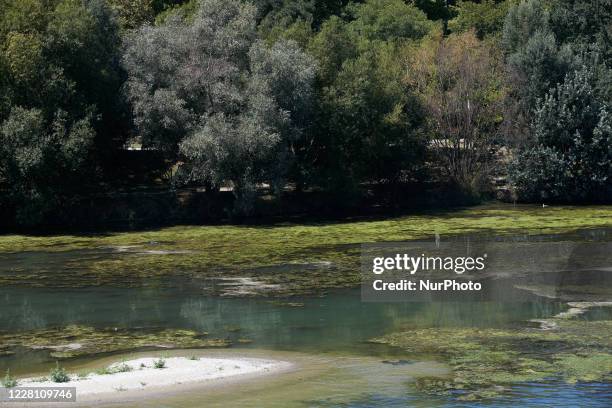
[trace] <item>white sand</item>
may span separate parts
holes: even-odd
[[[197,360],[192,360],[186,357],[170,357],[165,359],[165,367],[160,369],[154,367],[154,362],[158,358],[142,358],[114,364],[108,367],[111,369],[126,363],[133,370],[108,374],[101,374],[91,373],[84,377],[78,377],[74,374],[70,374],[71,381],[66,383],[38,382],[33,379],[24,379],[19,381],[19,386],[58,387],[76,387],[78,396],[83,397],[102,394],[141,390],[154,390],[159,387],[164,387],[182,384],[217,381],[247,375],[259,374],[263,375],[292,368],[292,364],[288,362],[253,358],[201,358]]]

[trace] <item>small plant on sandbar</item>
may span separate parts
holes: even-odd
[[[154,368],[158,369],[162,369],[166,367],[166,362],[164,358],[162,357],[161,357],[153,362]]]
[[[7,369],[6,374],[4,378],[1,382],[3,387],[7,388],[11,388],[15,387],[19,384],[18,383],[16,379],[10,375],[10,371],[11,370]]]
[[[52,382],[61,383],[69,382],[70,378],[63,367],[60,367],[59,362],[56,362],[56,367],[51,370],[49,376]]]

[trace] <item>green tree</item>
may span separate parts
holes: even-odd
[[[434,153],[435,163],[444,169],[445,177],[456,185],[468,196],[478,196],[486,186],[492,170],[492,151],[498,140],[502,116],[503,83],[499,78],[500,66],[491,47],[485,42],[478,40],[473,30],[465,33],[451,35],[444,38],[436,38],[423,42],[418,50],[411,54],[406,79],[420,98],[426,110],[426,129],[430,146]]]
[[[338,17],[332,16],[329,20],[325,21],[319,32],[310,42],[308,50],[318,61],[318,76],[320,83],[324,86],[332,84],[345,61],[356,57],[358,53],[355,42],[349,31],[346,23]]]
[[[74,191],[74,187],[79,180],[79,172],[85,165],[95,135],[90,116],[76,121],[70,121],[67,113],[61,110],[57,112],[51,123],[47,124],[44,116],[41,110],[15,107],[0,127],[0,178],[10,186],[9,197],[12,204],[18,208],[17,215],[19,223],[27,225],[43,222],[46,215],[65,203],[65,199],[56,193]]]
[[[609,63],[612,56],[612,0],[557,0],[551,10],[550,14],[551,20],[551,27],[559,41],[578,43],[583,45],[596,44],[602,54],[602,58],[606,59]]]
[[[479,39],[482,39],[488,36],[501,33],[507,13],[511,4],[509,0],[484,0],[480,2],[464,1],[459,1],[455,7],[457,16],[449,23],[449,28],[454,32],[462,32],[474,29]]]
[[[549,28],[549,14],[546,10],[541,0],[524,0],[510,8],[504,22],[502,45],[507,54],[519,51],[536,32],[548,32]]]
[[[501,44],[506,57],[507,79],[508,91],[505,110],[506,123],[504,127],[507,139],[510,144],[515,146],[525,142],[533,136],[530,128],[538,101],[546,95],[550,88],[556,86],[574,66],[574,53],[569,45],[558,44],[555,34],[550,28],[550,19],[549,14],[540,0],[525,0],[511,7],[505,20]]]
[[[153,22],[155,12],[154,7],[154,0],[108,0],[111,7],[114,10],[118,17],[119,24],[125,29],[134,29],[140,27],[141,25]]]
[[[314,77],[314,62],[292,42],[279,41],[269,48],[256,39],[254,6],[239,1],[203,0],[193,19],[171,18],[158,27],[144,27],[129,37],[123,63],[128,72],[127,95],[132,104],[134,116],[145,146],[153,146],[165,150],[169,157],[183,159],[182,173],[186,181],[206,184],[210,191],[230,182],[237,199],[235,210],[239,213],[249,213],[252,207],[256,184],[266,181],[278,186],[286,171],[292,144],[300,136],[309,104],[311,83]]]
[[[550,32],[537,31],[531,36],[520,50],[508,56],[507,62],[512,84],[520,103],[525,111],[529,115],[533,113],[537,103],[548,91],[552,87],[561,82],[566,74],[571,68],[574,58],[571,48],[567,46],[558,47],[554,34]]]
[[[353,32],[356,40],[374,40],[391,41],[411,39],[417,39],[423,37],[433,28],[433,24],[428,20],[426,15],[419,9],[400,0],[368,0],[361,4],[351,4],[348,8],[348,12],[354,20],[349,23],[349,30]]]
[[[119,35],[111,11],[102,0],[24,0],[5,0],[0,15],[0,69],[3,74],[1,79],[0,122],[5,161],[1,166],[0,185],[9,192],[5,197],[16,211],[21,222],[42,221],[42,217],[86,188],[88,179],[94,176],[100,158],[111,157],[111,149],[124,124],[124,116],[117,96],[123,77],[118,63]],[[45,207],[37,209],[42,202]]]
[[[395,184],[410,178],[421,163],[422,144],[417,131],[421,118],[418,105],[411,96],[403,82],[403,61],[408,44],[423,37],[434,27],[422,11],[401,1],[385,2],[377,0],[369,0],[361,4],[352,4],[347,7],[348,22],[334,16],[322,24],[320,32],[311,40],[308,50],[319,60],[318,82],[318,99],[314,124],[299,150],[297,179],[343,196],[343,201],[347,201],[348,193],[358,192],[361,183],[367,182]]]
[[[588,201],[609,198],[612,191],[612,121],[609,102],[600,98],[593,88],[593,76],[588,67],[569,73],[564,82],[552,89],[540,103],[536,112],[533,125],[535,140],[533,144],[520,151],[512,165],[510,173],[520,199],[532,201],[539,200]]]

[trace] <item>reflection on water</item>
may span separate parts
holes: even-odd
[[[208,332],[210,337],[226,337],[236,333],[241,337],[252,339],[255,346],[291,350],[309,350],[325,351],[358,349],[361,342],[395,329],[410,327],[480,326],[485,327],[499,327],[518,324],[532,318],[550,317],[564,308],[560,303],[541,298],[536,302],[520,303],[472,302],[406,303],[362,303],[358,290],[337,291],[324,297],[304,298],[290,298],[293,306],[266,299],[251,299],[210,297],[175,289],[97,288],[93,292],[85,289],[69,290],[34,288],[0,288],[0,328],[13,331],[26,330],[43,326],[58,327],[74,324],[81,324],[104,328],[156,327],[185,328]]]
[[[291,299],[292,304],[304,304],[300,307],[284,306],[266,299],[252,299],[210,297],[175,289],[97,288],[93,290],[79,290],[0,288],[0,327],[13,331],[28,330],[43,322],[49,327],[61,327],[72,324],[78,324],[103,328],[128,328],[145,327],[184,328],[208,333],[209,338],[230,339],[236,347],[324,353],[375,356],[387,355],[400,352],[386,346],[367,343],[369,339],[394,331],[414,327],[504,327],[523,324],[527,319],[551,317],[563,309],[563,304],[539,297],[539,302],[521,303],[465,302],[417,303],[361,303],[359,290],[338,291],[325,297]],[[16,374],[47,370],[56,362],[45,353],[25,350],[0,359],[0,372],[8,368]],[[27,305],[27,320],[22,320],[24,305]],[[249,344],[239,343],[244,339],[252,340]]]

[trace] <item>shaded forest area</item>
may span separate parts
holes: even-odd
[[[612,0],[513,0],[497,1],[391,0],[337,1],[309,0],[0,0],[0,226],[9,227],[148,225],[181,222],[212,222],[249,216],[306,214],[321,215],[471,203],[490,198],[535,203],[604,203],[612,200],[612,50]]]

